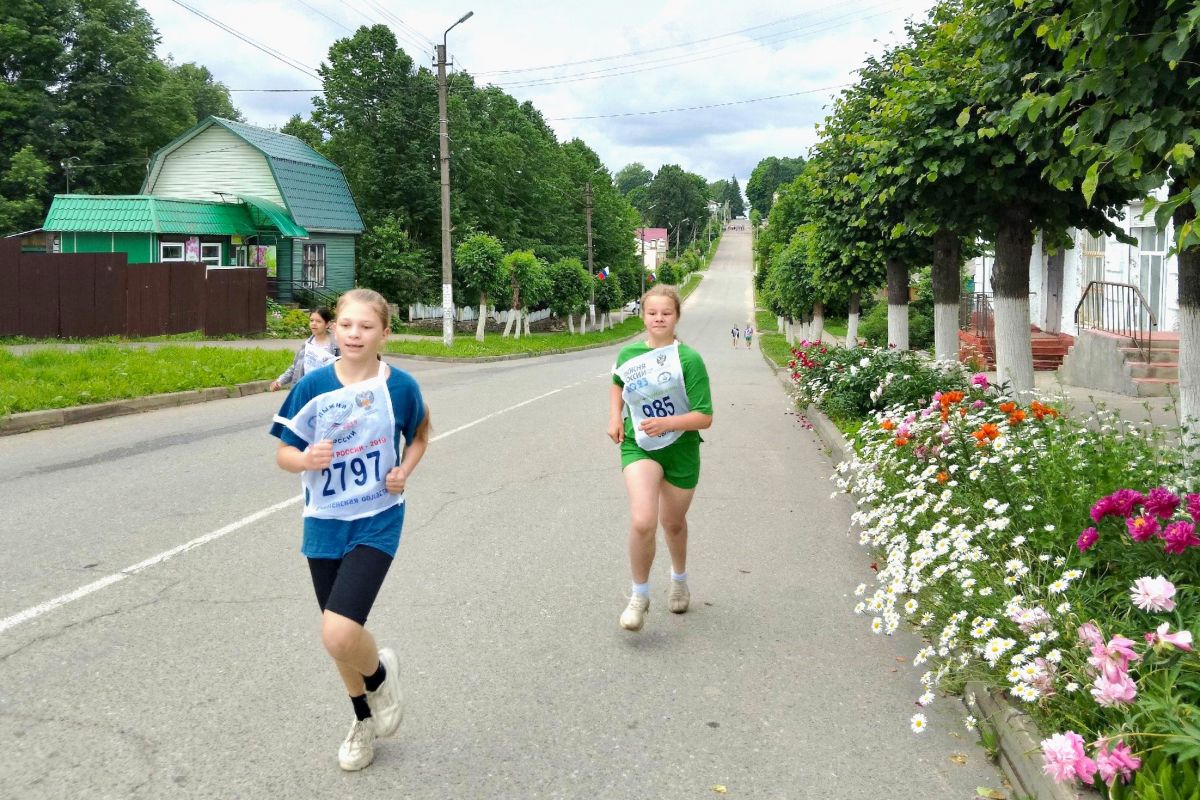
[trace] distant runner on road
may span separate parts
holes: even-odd
[[[328,308],[318,308],[309,314],[309,328],[312,334],[300,347],[292,363],[287,370],[271,383],[270,390],[275,392],[281,388],[298,382],[307,372],[311,372],[333,361],[340,353],[334,333],[330,329],[330,323],[334,316]]]
[[[342,355],[338,360],[305,375],[284,402],[269,433],[281,439],[276,458],[279,467],[302,476],[305,497],[302,554],[307,557],[317,601],[322,612],[321,638],[347,689],[355,717],[337,756],[342,770],[359,771],[373,762],[376,738],[394,735],[404,714],[397,655],[389,648],[379,649],[364,625],[397,550],[404,519],[405,482],[428,449],[429,414],[416,381],[407,373],[389,366],[378,356],[389,334],[389,309],[383,297],[370,290],[357,289],[342,295],[337,307],[337,321]]]
[[[655,554],[657,527],[661,523],[673,566],[667,608],[674,613],[686,613],[690,602],[686,566],[688,529],[686,516],[700,476],[700,431],[711,427],[713,411],[708,374],[700,354],[674,339],[680,312],[680,298],[671,286],[656,286],[645,293],[641,305],[647,340],[621,348],[613,368],[608,436],[620,446],[622,468],[630,505],[629,554],[633,582],[630,600],[620,619],[620,626],[631,631],[641,630],[650,605],[649,575]]]
[[[740,330],[736,322],[731,331],[732,339],[732,347],[735,348],[737,347],[740,336]]]

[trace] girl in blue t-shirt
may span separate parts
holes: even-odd
[[[302,553],[307,557],[315,593],[322,612],[321,636],[350,696],[356,717],[339,751],[339,766],[350,771],[363,769],[373,761],[375,738],[394,735],[404,714],[396,654],[389,648],[378,649],[365,623],[398,546],[404,518],[404,492],[407,480],[428,448],[429,414],[413,376],[385,364],[379,356],[389,334],[389,309],[381,294],[358,288],[342,295],[337,307],[337,335],[341,358],[306,374],[295,386],[276,416],[270,433],[281,440],[276,459],[282,469],[301,474],[304,491],[304,529]]]

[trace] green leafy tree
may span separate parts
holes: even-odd
[[[546,303],[557,316],[567,316],[569,329],[574,333],[573,315],[585,311],[592,286],[592,280],[580,260],[573,258],[564,258],[550,264],[546,269],[546,274],[549,284]]]
[[[511,330],[516,338],[520,338],[522,330],[522,319],[523,309],[536,302],[544,292],[544,271],[540,261],[532,251],[514,251],[505,256],[502,262],[502,282],[506,284],[510,293],[510,313],[502,335],[507,338]]]
[[[310,147],[320,152],[324,143],[324,136],[320,128],[310,120],[306,120],[298,114],[294,114],[280,129],[280,132],[296,137]]]
[[[208,68],[191,62],[176,65],[169,59],[166,63],[168,71],[167,88],[172,97],[179,98],[187,107],[193,124],[212,116],[243,122],[243,116],[233,104],[227,87],[216,80]]]
[[[620,281],[610,274],[608,278],[603,279],[595,278],[595,301],[597,311],[602,314],[602,319],[608,320],[611,328],[611,312],[621,307],[625,301],[625,295]]]
[[[652,172],[639,162],[633,162],[620,169],[616,174],[614,180],[617,191],[624,196],[628,197],[633,190],[648,187],[654,176]]]
[[[704,220],[707,215],[707,183],[702,177],[687,172],[677,165],[669,164],[662,167],[655,176],[647,192],[647,199],[654,207],[648,212],[652,226],[669,228],[673,233],[685,220],[689,223]]]
[[[781,186],[791,183],[800,173],[803,168],[805,159],[801,157],[794,158],[769,156],[765,158],[754,168],[746,185],[746,196],[749,200],[752,209],[757,209],[763,218],[768,217],[773,203],[773,195]]]
[[[730,181],[726,184],[723,197],[719,198],[720,202],[728,204],[729,212],[732,217],[739,217],[745,215],[745,205],[739,183],[736,176],[733,176]]]
[[[46,181],[51,171],[49,166],[35,155],[32,145],[26,145],[11,158],[8,169],[0,178],[0,235],[30,230],[40,226],[44,213],[44,200],[46,193]]]
[[[397,218],[383,217],[359,239],[357,279],[359,285],[376,290],[390,301],[402,306],[417,303],[430,294],[430,284],[436,281],[427,252],[416,246]]]
[[[495,297],[504,290],[502,263],[505,255],[502,243],[494,237],[486,234],[473,234],[460,243],[455,250],[455,260],[456,276],[467,286],[474,290],[479,296],[479,315],[475,339],[479,341],[484,340],[489,297]]]

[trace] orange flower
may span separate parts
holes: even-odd
[[[1045,405],[1036,400],[1031,403],[1031,409],[1037,420],[1041,421],[1047,416],[1057,418],[1059,414],[1056,408]]]
[[[889,419],[885,419],[881,424],[881,428],[884,430],[889,431],[893,430],[896,427],[894,422]]]
[[[1009,401],[1011,402],[1000,403],[998,407],[1001,412],[1006,414],[1010,414],[1017,409],[1017,403]]]
[[[1009,425],[1014,427],[1022,423],[1026,419],[1026,415],[1024,411],[1018,409],[1014,411],[1009,415],[1008,420]]]
[[[949,473],[945,471],[942,471],[937,474],[936,478],[939,483],[946,483],[949,479]]]
[[[960,407],[959,410],[960,417],[965,417],[967,414],[967,409],[964,407]]]
[[[940,404],[944,410],[945,409],[964,400],[965,394],[961,391],[954,390],[943,393],[940,398]]]
[[[906,445],[909,441],[908,437],[902,436],[898,436],[894,441],[895,446],[902,447]]]
[[[982,447],[994,440],[999,436],[1000,432],[997,426],[991,423],[985,423],[977,430],[971,434],[977,441],[977,446]]]

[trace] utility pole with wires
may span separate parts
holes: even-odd
[[[447,48],[446,41],[449,31],[472,16],[474,11],[468,11],[444,32],[443,42],[436,48],[440,154],[441,212],[441,248],[443,327],[443,345],[450,348],[453,344],[455,307],[453,299],[449,167],[450,156],[449,147],[447,97]]]
[[[590,293],[589,312],[591,327],[595,327],[595,279],[592,228],[592,186],[590,178],[584,187],[587,251],[587,266],[590,279]]]
[[[60,162],[60,164],[64,171],[66,182],[66,194],[70,194],[70,183],[71,175],[75,162],[81,161],[80,157],[72,156]]]

